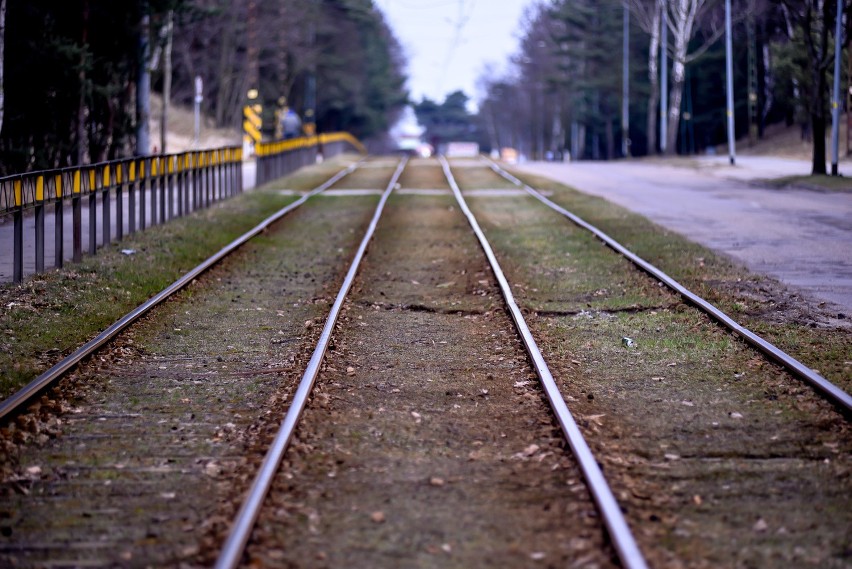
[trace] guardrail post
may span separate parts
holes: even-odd
[[[111,240],[111,208],[110,189],[111,183],[109,166],[107,164],[102,171],[102,226],[102,246],[107,246]]]
[[[166,163],[164,157],[156,158],[154,159],[158,161],[159,170],[158,168],[159,178],[159,221],[161,224],[165,223],[167,219],[166,215],[167,211],[167,191],[166,184],[167,180]]]
[[[13,213],[14,226],[13,229],[14,234],[13,267],[13,282],[18,283],[23,282],[23,207],[19,206]]]
[[[150,202],[150,208],[149,226],[155,226],[157,222],[158,211],[157,206],[158,197],[157,195],[158,189],[157,168],[158,164],[156,158],[147,159],[148,167],[149,167],[146,187]]]
[[[45,228],[44,177],[39,175],[36,179],[36,190],[35,197],[36,201],[35,208],[35,271],[38,273],[44,272],[45,240],[44,234]]]
[[[43,202],[36,204],[35,209],[35,271],[38,273],[44,272],[45,265],[44,261],[45,253],[45,207]]]
[[[137,165],[135,159],[128,164],[129,171],[128,172],[129,185],[128,190],[128,230],[129,234],[135,233],[136,229],[137,188],[139,185],[139,179],[137,173]]]
[[[201,209],[200,201],[199,186],[197,166],[197,152],[192,152],[190,156],[190,162],[189,166],[193,200],[193,211]]]
[[[75,262],[80,262],[82,258],[82,215],[81,186],[81,171],[79,168],[73,171],[72,194],[72,248],[73,246],[72,259]]]
[[[88,249],[90,255],[95,255],[97,246],[97,204],[96,200],[97,196],[96,187],[96,173],[94,169],[89,169],[89,191],[88,198],[89,220],[89,238]]]
[[[220,198],[223,199],[228,197],[227,187],[225,183],[225,165],[224,152],[221,150],[217,150],[217,173],[219,188]]]
[[[168,213],[168,219],[173,219],[175,211],[174,202],[174,196],[175,192],[173,184],[174,184],[174,177],[173,173],[174,169],[173,164],[173,156],[167,156],[164,160],[164,170],[163,174],[165,179],[165,183],[167,187],[167,191],[168,205],[167,209]]]
[[[203,173],[205,179],[206,205],[208,206],[214,202],[215,198],[211,175],[211,168],[210,164],[211,160],[209,151],[205,151],[205,155]]]
[[[62,176],[60,174],[56,176],[56,200],[54,204],[54,266],[57,268],[62,268],[64,263],[64,197],[62,191]]]
[[[139,230],[143,232],[146,227],[147,196],[150,183],[150,169],[147,168],[148,164],[148,160],[144,158],[139,161]]]
[[[184,200],[185,200],[185,196],[183,184],[183,172],[182,170],[183,166],[182,162],[183,158],[181,154],[173,158],[176,162],[174,181],[177,187],[177,194],[178,216],[180,217],[184,216],[186,210]]]
[[[117,184],[116,189],[116,240],[121,241],[124,236],[124,202],[125,178],[126,174],[123,170],[124,168],[123,164],[116,164],[116,180]]]

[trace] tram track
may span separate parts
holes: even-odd
[[[140,318],[107,345],[77,366],[49,397],[68,402],[48,438],[37,424],[33,437],[42,436],[45,451],[30,443],[17,450],[4,445],[4,468],[13,458],[18,467],[4,474],[0,565],[40,566],[44,563],[170,566],[174,560],[193,556],[216,502],[216,483],[244,460],[236,447],[260,410],[287,399],[287,385],[280,386],[283,370],[289,369],[302,341],[280,341],[312,333],[305,323],[323,314],[326,283],[338,281],[343,260],[352,253],[354,235],[360,231],[373,198],[368,197],[314,198],[290,213],[287,222],[276,224],[198,278],[188,291],[157,307],[153,314]],[[310,241],[310,234],[323,234],[324,240]],[[85,547],[96,536],[97,548]],[[32,423],[16,421],[18,430]],[[82,544],[66,550],[62,543]]]
[[[726,434],[711,440],[685,412],[715,385],[729,387],[715,377],[701,378],[705,368],[671,353],[675,365],[643,387],[654,389],[667,414],[641,420],[637,406],[648,406],[634,372],[662,365],[653,355],[635,351],[628,369],[615,364],[611,374],[594,365],[614,356],[606,347],[593,354],[617,320],[679,311],[678,302],[658,290],[654,281],[646,300],[588,311],[557,282],[546,310],[537,309],[539,275],[571,275],[553,254],[537,255],[526,219],[554,227],[565,221],[531,216],[521,204],[529,197],[457,184],[448,162],[418,161],[429,187],[419,191],[406,161],[371,164],[388,174],[381,197],[365,189],[339,191],[355,210],[344,213],[330,204],[298,216],[322,219],[332,243],[318,246],[316,257],[293,255],[258,269],[267,251],[261,242],[249,261],[225,261],[219,276],[207,274],[204,294],[166,305],[122,332],[135,341],[111,348],[113,357],[89,363],[86,374],[109,393],[114,383],[151,382],[135,395],[164,400],[162,408],[127,408],[120,399],[93,412],[84,409],[77,424],[163,423],[149,434],[162,448],[154,461],[129,456],[105,465],[75,465],[54,469],[39,492],[63,492],[56,488],[70,474],[97,488],[106,476],[161,474],[173,484],[201,473],[207,478],[192,491],[205,492],[218,501],[192,506],[192,498],[145,480],[152,487],[134,498],[161,497],[175,514],[155,513],[133,545],[116,551],[128,563],[302,566],[544,566],[572,563],[625,567],[727,565],[733,559],[699,546],[687,528],[717,523],[708,508],[729,508],[727,490],[708,493],[713,476],[723,487],[754,491],[734,474],[747,468],[747,477],[763,472],[771,485],[770,495],[792,475],[821,490],[808,495],[823,500],[827,491],[818,486],[847,469],[846,421],[802,391],[774,387],[786,381],[770,366],[773,397],[784,402],[775,416],[773,399],[754,404],[753,393],[763,379],[748,377],[728,393],[712,396],[726,404],[752,405],[755,412],[778,418],[743,433],[748,453],[728,435],[738,432],[738,418],[732,416],[713,428]],[[770,508],[756,525],[753,519],[732,526],[765,533],[782,514]],[[216,305],[211,322],[187,332],[187,322],[199,322],[188,315]],[[155,545],[170,531],[188,536],[165,555]],[[152,352],[137,337],[166,339],[175,347]],[[194,440],[215,449],[176,460]],[[93,442],[88,427],[68,439],[84,449]],[[290,228],[286,242],[302,231],[317,232],[321,225]],[[220,412],[197,414],[202,405],[222,406]],[[343,280],[337,295],[321,285]],[[617,274],[619,263],[607,260],[605,272]],[[436,188],[436,173],[445,175],[447,188]],[[684,315],[691,330],[706,324]],[[239,346],[227,345],[228,337],[244,335]],[[16,550],[0,542],[0,558]],[[844,504],[842,478],[834,498]],[[713,341],[724,342],[724,332],[710,331]],[[210,355],[187,356],[188,346]],[[824,542],[836,557],[836,541]],[[788,429],[780,422],[789,416],[794,422]],[[582,439],[569,439],[569,451],[561,433]],[[110,516],[88,514],[100,523]],[[802,528],[783,528],[798,537]]]

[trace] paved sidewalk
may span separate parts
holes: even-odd
[[[852,315],[852,193],[829,192],[794,189],[773,190],[756,187],[751,181],[757,179],[809,173],[810,165],[806,161],[758,157],[739,157],[736,166],[730,166],[725,156],[684,159],[677,167],[669,161],[647,161],[579,162],[571,163],[529,162],[515,166],[518,170],[548,177],[587,193],[597,195],[645,216],[663,226],[716,251],[732,256],[754,272],[771,276],[811,297],[836,304],[839,312]],[[852,166],[842,163],[841,173],[852,176]]]

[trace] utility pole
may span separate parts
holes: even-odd
[[[661,0],[661,6],[662,10],[661,19],[661,82],[660,96],[661,102],[660,133],[659,137],[661,154],[666,154],[667,148],[667,126],[668,104],[668,91],[667,86],[668,80],[667,65],[667,37],[668,33],[667,14],[667,0]]]
[[[630,156],[629,119],[629,16],[630,12],[626,3],[623,8],[623,74],[622,97],[622,155],[626,158]]]
[[[193,148],[195,148],[199,145],[200,139],[200,107],[203,100],[203,85],[201,76],[197,75],[195,79],[194,116],[194,129]]]
[[[733,84],[732,40],[731,9],[731,0],[725,0],[726,52],[726,71],[727,93],[727,122],[729,153],[729,160],[731,165],[735,165],[735,142],[734,119]]]
[[[840,104],[840,82],[842,47],[842,21],[844,2],[843,0],[837,0],[837,7],[835,33],[835,54],[832,105],[832,160],[831,173],[834,177],[838,175],[838,164],[839,160],[838,153],[839,120]]]

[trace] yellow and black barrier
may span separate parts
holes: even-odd
[[[275,141],[261,142],[255,146],[255,155],[257,160],[256,181],[258,186],[274,179],[282,177],[306,165],[315,163],[319,156],[329,158],[341,153],[348,147],[353,147],[358,153],[367,154],[367,148],[351,134],[342,132],[315,135]]]
[[[85,201],[88,225],[86,249],[89,254],[95,254],[98,247],[121,240],[123,236],[189,213],[236,194],[242,192],[242,148],[238,146],[125,159],[88,165],[14,175],[0,178],[0,217],[13,216],[13,238],[12,281],[23,281],[25,250],[30,253],[35,272],[44,272],[46,247],[45,238],[46,208],[53,205],[54,267],[63,267],[66,245],[72,248],[72,260],[80,261],[83,251],[83,206]],[[70,233],[65,231],[65,205],[70,205]],[[32,234],[32,242],[24,242],[25,234]],[[30,230],[25,232],[25,217]]]

